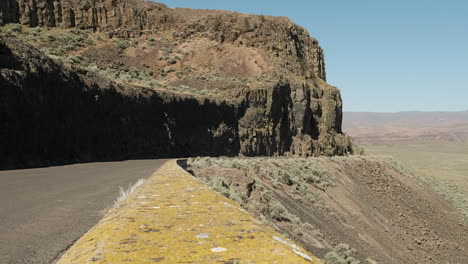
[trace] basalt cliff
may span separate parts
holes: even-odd
[[[225,156],[265,156],[288,155],[307,156],[351,154],[354,150],[349,138],[342,133],[342,103],[338,89],[326,83],[324,53],[318,42],[303,28],[294,24],[288,18],[248,15],[224,11],[181,9],[173,9],[159,3],[137,0],[126,1],[117,0],[80,1],[68,0],[3,0],[0,7],[0,168],[13,168],[81,161],[111,160],[141,157]]]

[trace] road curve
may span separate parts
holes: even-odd
[[[69,247],[103,217],[103,212],[112,205],[118,195],[119,185],[126,188],[141,178],[147,178],[168,160],[136,160],[132,161],[81,164],[54,167],[20,170],[0,171],[0,263],[11,264],[34,263],[47,264],[52,263]]]
[[[147,264],[164,264],[187,263],[197,264],[218,263],[271,263],[322,264],[319,260],[291,241],[256,219],[229,199],[209,188],[178,165],[174,159],[163,165],[145,184],[117,207],[109,211],[101,221],[74,244],[56,264],[75,264],[79,263],[110,264],[124,263]]]

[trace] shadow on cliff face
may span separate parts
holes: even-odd
[[[3,48],[0,52],[1,112],[0,168],[26,167],[68,162],[110,160],[131,158],[234,155],[255,156],[327,156],[351,154],[355,151],[350,139],[341,132],[342,104],[339,89],[326,83],[324,52],[317,40],[311,37],[307,31],[286,18],[247,15],[225,11],[178,9],[171,9],[162,4],[143,0],[57,1],[39,0],[35,1],[3,0],[0,4],[0,25],[12,23],[0,31],[0,42]]]
[[[341,133],[341,99],[336,97],[339,92],[321,81],[280,79],[257,87],[242,87],[235,98],[203,98],[156,89],[114,82],[86,69],[67,66],[44,55],[34,48],[15,38],[0,39],[0,96],[0,169],[30,167],[77,162],[104,161],[138,158],[205,156],[264,156],[287,155],[312,156],[323,155],[345,155],[353,152],[349,139]]]
[[[0,46],[0,55],[1,71],[0,80],[1,92],[0,131],[1,137],[0,168],[26,167],[73,162],[82,162],[154,157],[178,157],[204,155],[237,155],[239,148],[236,108],[231,104],[161,93],[140,88],[124,87],[93,76],[85,80],[75,72],[66,70],[55,62],[16,42],[14,49],[21,50],[23,58],[17,58],[12,50],[5,43]]]
[[[14,57],[10,49],[2,43],[0,43],[0,69],[22,70],[24,70],[22,67],[21,63]]]

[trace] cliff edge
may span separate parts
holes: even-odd
[[[127,1],[77,1],[41,0],[30,2],[9,0],[0,2],[0,80],[2,86],[1,117],[2,149],[0,153],[3,168],[9,168],[78,161],[105,160],[135,157],[163,156],[234,155],[257,156],[291,155],[306,156],[351,154],[354,150],[349,138],[342,133],[342,103],[339,90],[327,83],[323,50],[304,28],[296,25],[286,18],[249,15],[224,11],[181,9],[173,9],[158,3],[137,0]]]

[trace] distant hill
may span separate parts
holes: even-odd
[[[393,143],[404,143],[422,141],[464,141],[468,140],[468,111],[460,112],[409,112],[387,113],[357,112],[345,112],[343,119],[343,131],[355,139],[354,140],[360,143],[373,143],[371,144],[382,143],[386,144]]]

